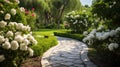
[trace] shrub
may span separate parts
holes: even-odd
[[[1,1],[0,2],[0,8],[2,12],[2,14],[0,14],[0,21],[1,19],[0,24],[0,66],[5,67],[20,67],[21,63],[25,58],[29,56],[33,56],[34,51],[31,48],[32,45],[37,44],[37,42],[32,35],[31,28],[27,25],[22,24],[25,23],[22,21],[22,18],[25,18],[21,16],[20,17],[19,13],[24,15],[25,14],[21,12],[17,5],[18,5],[19,1],[20,0],[14,0],[16,1],[10,0],[11,1],[7,0],[3,0]],[[22,22],[23,22],[23,23],[19,23]]]
[[[85,42],[89,45],[97,50],[98,55],[100,55],[102,57],[103,61],[106,61],[111,64],[115,65],[116,64],[120,64],[118,63],[120,60],[120,56],[119,58],[120,54],[119,55],[120,51],[120,46],[119,48],[120,40],[119,42],[120,38],[120,27],[117,28],[112,30],[110,30],[99,32],[99,31],[95,29],[90,32],[83,40],[83,42]]]
[[[23,11],[22,13],[21,10],[18,6],[18,3],[14,2],[14,0],[9,1],[5,0],[1,0],[0,5],[0,18],[1,16],[0,20],[5,20],[9,22],[12,21],[17,21],[19,23],[27,24],[26,17]],[[10,14],[10,20],[4,18],[5,16],[5,15],[9,14]],[[19,0],[15,0],[17,1]],[[6,2],[5,3],[5,1],[6,1]]]
[[[28,26],[29,24],[32,29],[33,31],[35,29],[36,17],[36,13],[34,12],[34,8],[31,9],[33,10],[29,10],[25,9],[25,13],[27,17],[26,19],[28,23]]]
[[[86,12],[81,12],[73,11],[69,13],[65,16],[67,22],[68,22],[70,27],[72,30],[72,31],[80,33],[83,33],[83,31],[88,29],[90,26],[91,23],[90,20],[89,16],[90,18],[89,14],[84,13]]]
[[[120,5],[120,1],[118,0],[97,0],[95,1],[94,2],[92,6],[92,12],[95,13],[100,17],[102,16],[103,18],[111,21],[110,24],[111,28],[115,27],[116,29],[119,25],[120,27],[120,22],[119,24],[120,20],[119,17],[120,19],[120,8],[119,10],[120,6],[119,3]],[[113,25],[114,23],[114,27]]]
[[[64,33],[54,32],[54,35],[58,36],[71,38],[76,39],[81,41],[82,40],[84,36],[79,34],[73,34],[64,32],[66,33]]]

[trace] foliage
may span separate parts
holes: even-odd
[[[36,19],[36,13],[33,11],[36,9],[32,8],[32,10],[29,10],[25,9],[25,13],[27,18],[26,19],[28,23],[28,24],[31,28],[33,31],[35,29]]]
[[[10,0],[11,1],[7,0],[3,0],[1,1],[0,2],[0,11],[1,9],[0,20],[1,20],[0,23],[0,66],[5,67],[20,67],[21,63],[25,58],[29,56],[33,56],[34,51],[30,48],[32,45],[37,44],[37,42],[32,35],[31,28],[30,29],[29,25],[23,25],[26,24],[26,21],[22,20],[25,18],[22,16],[25,16],[23,12],[22,12],[18,6],[19,2],[19,0],[14,0],[16,1]],[[20,23],[21,22],[23,23]]]
[[[116,27],[120,26],[120,22],[119,24],[120,21],[119,17],[120,19],[120,8],[119,10],[120,6],[119,3],[120,5],[120,1],[118,0],[97,0],[95,1],[94,2],[92,6],[92,12],[97,14],[99,17],[103,17],[104,19],[111,20],[110,26],[111,25],[112,25],[111,28],[113,27],[117,28]],[[114,23],[114,27],[113,25]]]
[[[15,3],[11,2],[9,4],[9,0],[8,3],[3,2],[3,0],[0,2],[0,11],[1,9],[0,14],[0,18],[1,16],[0,20],[3,20],[5,15],[6,14],[10,12],[11,11],[11,7],[12,8],[16,9],[17,12],[15,16],[12,14],[11,15],[11,20],[7,20],[8,22],[13,21],[17,21],[19,23],[27,24],[26,17],[24,13],[20,11],[20,10],[17,3],[13,2]]]
[[[36,56],[40,56],[46,51],[50,48],[56,45],[57,45],[57,40],[55,36],[50,34],[52,34],[53,33],[49,31],[45,32],[41,32],[40,31],[32,33],[34,34],[35,38],[38,42],[38,45],[36,45],[32,47],[34,51],[35,55]],[[49,38],[45,38],[45,36],[49,36],[47,37]],[[48,34],[49,34],[49,35],[48,35]]]
[[[119,39],[120,35],[120,27],[119,27],[115,29],[109,31],[108,29],[108,31],[104,31],[100,32],[99,31],[94,29],[93,31],[92,31],[87,35],[86,36],[83,40],[85,42],[89,45],[97,50],[99,56],[100,55],[103,59],[103,60],[109,62],[107,63],[111,63],[111,65],[114,64],[112,65],[118,64],[120,63],[116,63],[120,61],[120,57],[118,56],[120,56],[119,51],[120,53],[120,46],[119,48],[120,41],[119,43],[120,37]],[[110,61],[111,60],[113,61]]]
[[[79,0],[73,0],[75,1],[71,0],[19,0],[21,1],[20,6],[22,6],[28,9],[30,9],[35,8],[36,10],[35,11],[37,14],[37,22],[35,26],[39,28],[42,27],[42,28],[46,28],[47,26],[47,28],[55,25],[58,25],[57,28],[59,28],[60,28],[60,23],[62,23],[64,18],[63,15],[72,10],[79,10],[81,5]],[[55,28],[57,27],[55,26],[56,27],[52,27]],[[74,5],[75,4],[77,5]]]
[[[58,36],[71,38],[76,39],[82,41],[82,40],[84,36],[80,34],[73,34],[65,32],[54,32],[55,35]]]
[[[82,11],[84,12],[78,11],[73,11],[69,13],[65,16],[66,18],[66,20],[70,26],[70,27],[72,30],[72,31],[80,33],[84,33],[82,32],[86,30],[90,27],[91,23],[90,18],[90,15],[86,13],[86,10]]]

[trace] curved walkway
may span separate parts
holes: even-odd
[[[73,39],[61,37],[57,37],[58,39],[58,45],[57,45],[53,47],[43,54],[43,56],[41,60],[42,66],[43,67],[98,67],[92,63],[87,56],[87,49],[88,49],[86,45],[83,43],[82,43],[79,41]]]

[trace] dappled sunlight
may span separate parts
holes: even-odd
[[[118,0],[0,0],[0,67],[19,67],[23,66],[23,67],[27,65],[32,67],[94,67],[98,66],[99,67],[115,67],[120,66],[119,61],[120,63],[120,1]],[[31,60],[31,62],[28,61]]]
[[[52,48],[45,53],[42,58],[42,62],[41,60],[43,66],[45,67],[50,66],[61,67],[59,66],[63,67],[61,66],[67,66],[67,67],[71,66],[75,67],[76,66],[86,66],[97,67],[91,62],[90,62],[89,58],[87,56],[87,49],[86,51],[87,47],[85,44],[84,44],[76,40],[68,38],[58,37],[57,37],[59,42],[60,43],[56,46]]]

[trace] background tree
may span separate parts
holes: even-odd
[[[37,21],[37,25],[39,28],[40,24],[44,24],[42,25],[47,26],[52,25],[52,29],[54,25],[55,26],[54,24],[58,25],[57,24],[60,26],[60,22],[61,23],[63,18],[65,18],[63,16],[68,12],[72,11],[73,10],[79,10],[81,5],[79,0],[24,0],[26,1],[20,0],[22,3],[19,5],[24,7],[28,9],[36,8],[35,9],[35,10],[37,14],[37,19],[38,17]]]
[[[119,24],[120,20],[119,17],[120,19],[120,8],[119,10],[120,6],[119,3],[120,5],[120,1],[118,0],[95,0],[94,2],[93,0],[92,11],[94,13],[96,13],[100,18],[102,15],[103,18],[108,20],[111,21],[110,26],[111,24],[113,28],[113,23],[115,28],[116,27],[120,26],[120,22]]]

